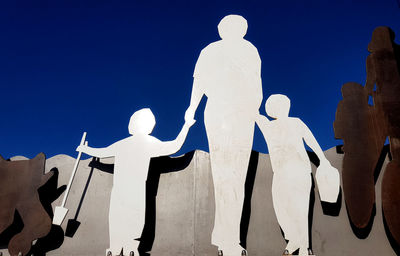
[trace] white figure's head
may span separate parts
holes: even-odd
[[[290,108],[290,100],[287,96],[280,94],[272,94],[267,100],[265,106],[266,113],[271,117],[276,119],[281,118],[288,117]]]
[[[150,134],[153,130],[156,123],[155,118],[152,112],[149,108],[144,108],[137,111],[131,116],[128,128],[130,134],[138,133],[141,134],[146,134],[146,135]]]
[[[223,18],[218,25],[218,31],[221,38],[229,40],[234,39],[232,40],[240,39],[244,37],[247,31],[248,25],[246,19],[239,15],[228,15]]]

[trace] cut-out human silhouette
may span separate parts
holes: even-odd
[[[307,126],[298,118],[289,117],[290,99],[284,95],[276,94],[270,96],[267,100],[265,105],[266,113],[276,120],[270,121],[264,116],[259,115],[257,122],[267,142],[273,173],[272,191],[273,205],[279,224],[283,231],[285,238],[288,242],[285,253],[290,254],[299,248],[299,255],[303,256],[308,254],[309,241],[308,228],[308,221],[310,193],[312,184],[311,165],[304,144],[304,142],[315,152],[320,161],[320,168],[337,173],[337,170],[331,166],[313,135]],[[333,193],[333,197],[338,195],[338,188],[327,193]],[[339,188],[339,178],[336,185]],[[322,187],[325,184],[317,184]]]
[[[15,210],[19,213],[23,222],[23,229],[19,233],[12,237],[8,245],[8,249],[11,256],[17,256],[20,252],[23,256],[28,254],[32,245],[32,241],[45,236],[51,231],[51,219],[41,203],[38,192],[38,189],[44,185],[54,175],[53,171],[44,174],[45,166],[45,155],[41,153],[34,158],[29,160],[7,161],[0,156],[0,173],[1,177],[0,182],[0,234],[13,223]]]
[[[146,108],[135,112],[131,117],[128,128],[131,136],[117,142],[105,148],[94,148],[84,145],[79,146],[76,150],[99,158],[110,157],[115,157],[114,164],[114,176],[110,202],[109,221],[110,248],[106,250],[106,254],[119,255],[122,248],[125,255],[139,255],[137,250],[139,242],[136,239],[140,238],[143,229],[145,218],[145,185],[147,177],[150,160],[153,157],[168,155],[175,153],[180,149],[184,142],[189,129],[195,122],[193,119],[186,119],[183,127],[176,139],[172,141],[163,142],[150,135],[155,125],[155,118],[150,109]]]
[[[353,224],[360,229],[370,226],[375,202],[375,180],[380,172],[378,162],[387,136],[390,144],[390,151],[392,158],[383,175],[382,186],[382,203],[385,220],[391,234],[398,244],[400,243],[400,191],[397,187],[400,182],[400,56],[400,48],[394,41],[394,33],[389,27],[377,27],[373,32],[371,41],[368,47],[370,54],[366,60],[367,76],[365,87],[355,83],[348,83],[342,86],[343,99],[338,106],[334,126],[336,138],[343,139],[345,153],[343,167],[343,187],[348,213]],[[367,97],[373,97],[373,104],[369,107]]]
[[[201,51],[194,70],[194,79],[190,104],[186,112],[186,118],[193,118],[196,110],[203,95],[208,96],[204,116],[204,120],[209,146],[211,165],[215,194],[215,221],[212,236],[212,243],[218,246],[219,250],[223,250],[224,255],[239,255],[243,249],[240,245],[240,224],[244,195],[244,187],[253,140],[255,120],[262,101],[261,62],[257,49],[249,42],[243,38],[247,30],[247,21],[239,15],[228,15],[219,22],[218,29],[221,40],[211,43]]]
[[[343,100],[339,102],[336,113],[336,119],[334,123],[335,137],[343,139],[344,147],[343,169],[342,173],[343,187],[347,211],[351,221],[357,228],[361,229],[366,228],[371,219],[375,200],[375,184],[374,175],[376,166],[383,146],[385,141],[383,119],[375,113],[376,109],[368,104],[368,94],[366,89],[362,85],[353,82],[342,85],[342,89]]]
[[[369,94],[373,94],[374,103],[380,118],[384,117],[384,123],[381,127],[385,130],[389,140],[392,159],[385,170],[382,182],[382,204],[385,219],[391,233],[399,246],[400,244],[400,192],[398,185],[400,182],[400,51],[400,46],[394,42],[394,33],[389,27],[378,27],[373,32],[371,41],[368,47],[370,54],[367,59],[367,79],[365,87]],[[374,85],[376,85],[376,92],[373,92]]]

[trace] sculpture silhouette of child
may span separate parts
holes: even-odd
[[[284,95],[276,94],[269,97],[265,105],[266,113],[276,120],[270,121],[264,116],[260,115],[256,121],[266,140],[268,146],[271,163],[274,174],[273,176],[272,191],[273,205],[278,222],[284,233],[285,238],[288,242],[284,254],[291,254],[300,247],[299,254],[300,256],[308,255],[309,238],[308,233],[308,216],[310,193],[312,183],[311,166],[303,141],[316,153],[320,161],[320,166],[330,165],[318,143],[306,125],[298,118],[289,117],[290,99]]]
[[[131,116],[128,128],[131,136],[121,140],[105,148],[92,148],[85,145],[78,146],[77,150],[92,156],[102,158],[115,156],[113,186],[111,194],[109,216],[109,226],[110,248],[106,250],[107,255],[119,255],[122,248],[125,254],[139,256],[137,249],[139,241],[135,240],[140,237],[143,229],[145,218],[145,185],[147,177],[150,160],[151,158],[175,153],[180,149],[184,142],[190,127],[195,123],[195,119],[185,120],[184,126],[175,140],[171,141],[163,142],[150,135],[156,123],[155,118],[150,109],[146,108],[136,112]]]

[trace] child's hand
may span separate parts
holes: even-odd
[[[76,149],[77,152],[85,152],[87,148],[87,146],[85,145],[79,145]]]
[[[332,167],[330,162],[326,159],[320,159],[320,166]]]
[[[185,126],[187,126],[189,128],[195,124],[196,120],[194,119],[185,119]]]
[[[194,119],[195,111],[195,109],[191,107],[190,107],[186,110],[185,115],[185,121],[186,123],[189,119],[190,120]]]

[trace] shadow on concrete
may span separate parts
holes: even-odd
[[[335,217],[339,216],[342,205],[342,198],[343,200],[342,192],[342,188],[340,187],[338,198],[336,202],[334,203],[332,203],[321,201],[322,210],[324,215],[332,216]]]
[[[17,210],[14,214],[14,219],[12,224],[0,234],[0,248],[3,249],[7,249],[9,241],[11,240],[11,238],[22,231],[23,227],[24,226],[21,218]]]
[[[151,251],[155,236],[156,214],[156,199],[160,177],[162,173],[167,173],[180,171],[186,168],[190,163],[194,155],[195,151],[191,151],[182,156],[178,157],[174,157],[164,156],[151,159],[146,185],[146,208],[145,223],[140,242],[138,250],[141,255],[150,255],[146,252]]]
[[[44,208],[48,214],[52,219],[53,216],[52,206],[51,203],[53,202],[63,193],[67,186],[58,187],[58,178],[59,172],[57,168],[54,168],[49,171],[54,172],[53,176],[41,187],[38,190],[39,197],[42,204]],[[52,225],[50,232],[44,237],[38,239],[29,252],[28,255],[43,256],[49,251],[59,248],[63,242],[64,238],[64,233],[61,227]],[[0,235],[0,248],[5,249],[13,236],[21,232],[24,226],[23,221],[19,215],[18,211],[15,211],[13,223],[2,233]]]
[[[40,200],[46,211],[52,219],[54,215],[51,204],[60,197],[60,195],[66,190],[66,184],[58,188],[58,180],[59,172],[57,168],[53,168],[49,171],[54,171],[54,175],[48,180],[48,182],[38,189]],[[32,247],[28,255],[42,256],[46,255],[46,253],[52,250],[59,248],[62,244],[64,240],[64,232],[61,227],[56,225],[52,225],[51,229],[48,235],[42,238],[39,238],[35,244]]]
[[[390,147],[389,145],[385,145],[382,149],[376,165],[374,172],[374,183],[376,184],[377,181],[382,170],[383,165],[386,158],[386,156],[390,155],[389,156],[389,158],[391,158],[390,151]]]
[[[147,252],[151,250],[155,238],[156,206],[156,199],[160,177],[162,173],[167,173],[180,171],[186,168],[190,163],[194,155],[195,151],[191,151],[180,157],[174,157],[164,156],[151,159],[146,184],[146,211],[144,228],[140,240],[139,251],[141,255],[149,255]],[[92,167],[80,204],[80,206],[86,193],[87,186],[89,183],[92,175],[93,167],[103,172],[114,173],[114,164],[104,164],[97,160],[92,162],[88,165]],[[74,219],[77,219],[79,212],[79,206],[77,213]],[[70,225],[76,225],[74,222]]]
[[[73,219],[69,219],[67,225],[65,233],[65,236],[70,237],[72,238],[75,234],[81,223],[78,221],[78,217],[85,197],[92,177],[94,170],[94,168],[98,168],[101,163],[99,162],[99,158],[97,158],[93,157],[91,162],[89,163],[89,167],[91,167],[85,186],[76,211],[75,215]]]
[[[240,243],[243,248],[247,248],[247,237],[250,220],[251,212],[251,201],[256,175],[258,163],[259,153],[255,151],[252,151],[250,157],[248,169],[245,184],[245,192],[242,213],[241,221],[240,226]]]
[[[386,221],[386,219],[384,215],[383,209],[381,209],[382,213],[383,221],[386,235],[390,244],[394,251],[395,251],[396,255],[400,255],[400,244],[398,244],[392,235]]]

